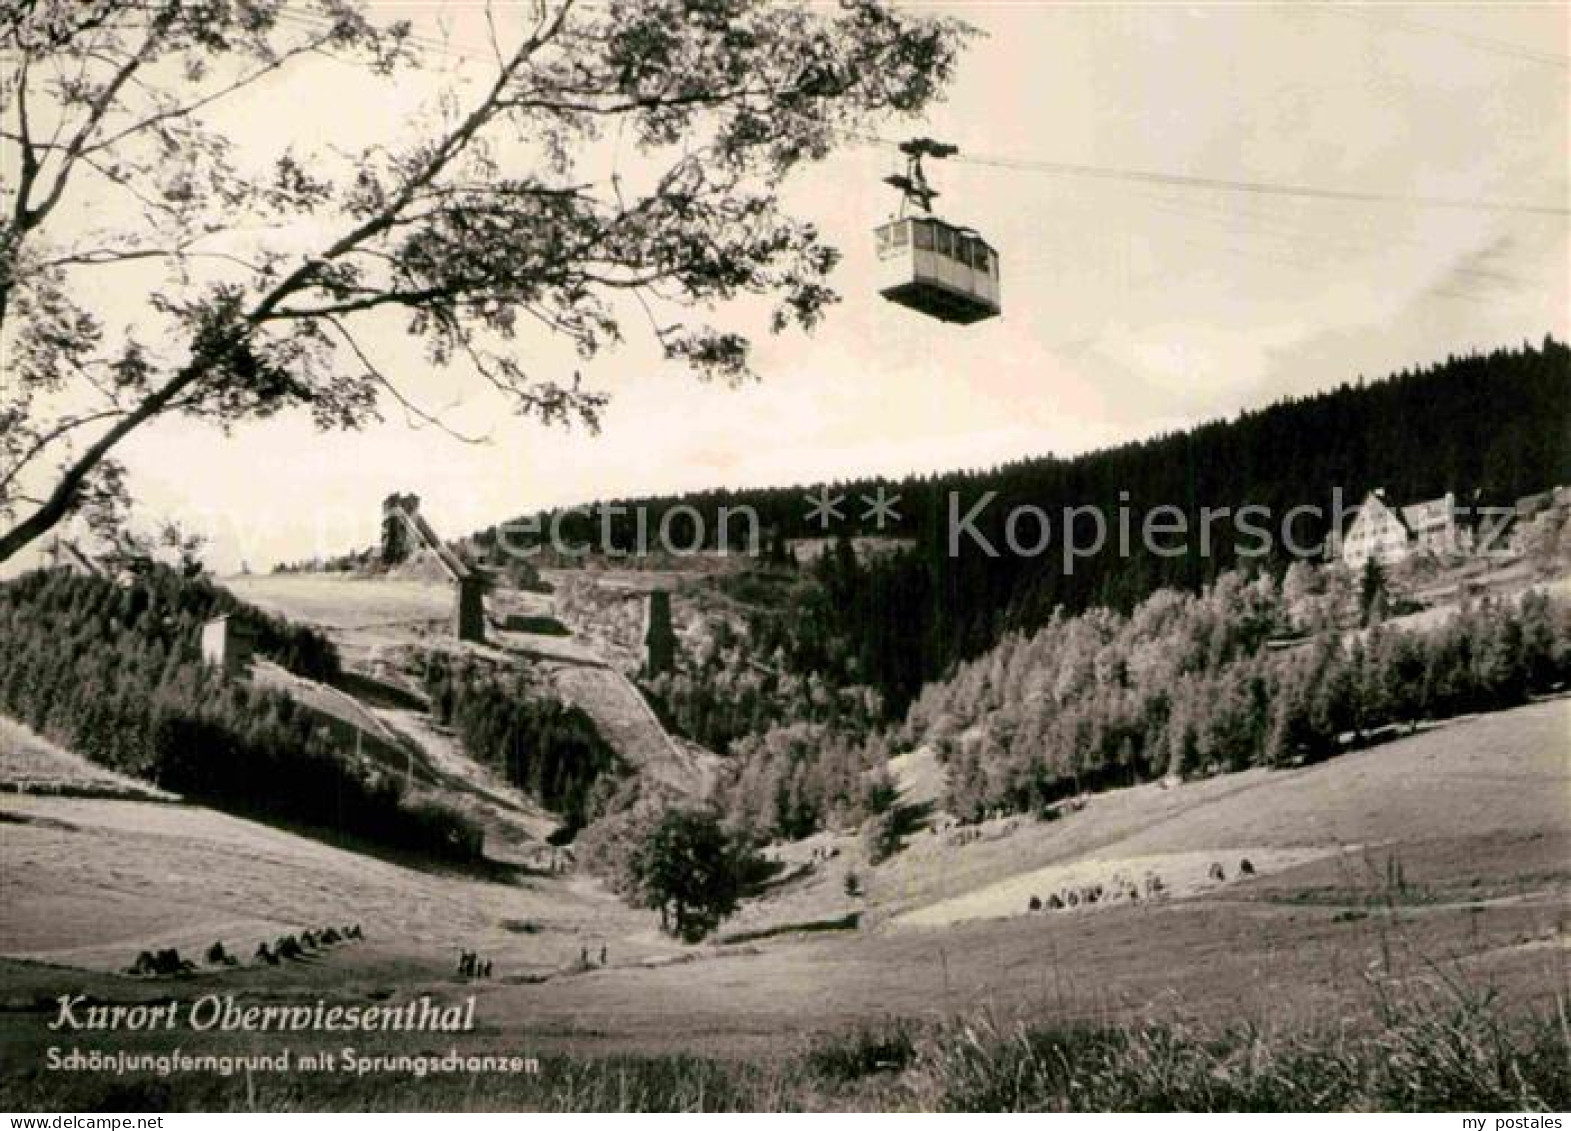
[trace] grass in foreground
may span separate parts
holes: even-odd
[[[1390,1010],[1376,1030],[1360,1035],[1334,1028],[1298,1033],[1271,1033],[1246,1024],[1212,1032],[1167,1023],[1060,1030],[1020,1027],[1007,1031],[984,1020],[956,1027],[943,1038],[923,1045],[908,1073],[910,1093],[922,1104],[948,1110],[1118,1110],[1125,1111],[1226,1110],[1559,1111],[1571,1103],[1571,1087],[1564,1069],[1571,1057],[1563,1007],[1555,1017],[1524,1017],[1509,1025],[1497,1018],[1490,1000],[1483,998]]]
[[[1448,982],[1437,988],[1394,995],[1377,987],[1375,1024],[1276,1032],[1251,1024],[1210,1029],[1157,1020],[1073,1026],[1005,1025],[986,1015],[927,1026],[890,1020],[773,1060],[725,1061],[686,1056],[544,1059],[536,1076],[347,1076],[114,1078],[33,1073],[6,1077],[2,1097],[10,1110],[298,1110],[302,1109],[639,1111],[790,1110],[1270,1110],[1561,1111],[1571,1108],[1571,1033],[1564,994],[1550,1013],[1507,1016],[1493,995]]]

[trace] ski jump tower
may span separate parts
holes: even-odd
[[[651,677],[667,673],[674,669],[675,663],[676,640],[672,625],[670,595],[666,590],[656,589],[647,593],[643,624],[643,640],[645,651],[644,674]]]
[[[417,554],[427,555],[454,586],[456,594],[453,624],[455,634],[460,641],[484,643],[484,581],[441,541],[419,510],[419,496],[394,493],[384,499],[382,557],[384,564],[390,567],[398,566]]]

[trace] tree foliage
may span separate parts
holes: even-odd
[[[1161,589],[1126,614],[1100,607],[1075,616],[1060,611],[1035,632],[1007,632],[993,648],[923,688],[903,720],[887,726],[835,729],[803,722],[774,726],[735,741],[716,796],[729,822],[764,836],[795,839],[826,828],[861,828],[869,858],[875,861],[897,849],[908,814],[895,801],[887,764],[891,755],[926,742],[946,764],[948,810],[967,822],[1003,812],[1043,813],[1073,795],[1169,777],[1205,775],[1325,759],[1382,731],[1414,727],[1421,721],[1514,706],[1571,681],[1571,607],[1535,589],[1515,598],[1474,599],[1434,627],[1411,628],[1387,621],[1359,630],[1359,592],[1349,570],[1306,566],[1296,574],[1295,590],[1342,594],[1342,612],[1321,611],[1320,631],[1308,637],[1294,631],[1294,610],[1302,603],[1269,574],[1228,571],[1197,594]]]
[[[648,830],[629,858],[627,883],[647,907],[660,910],[663,927],[686,941],[697,941],[715,929],[721,920],[735,911],[753,862],[749,842],[729,833],[714,813],[697,809],[678,808],[666,811]]]
[[[1490,598],[1465,605],[1435,628],[1403,628],[1389,623],[1347,634],[1332,630],[1281,651],[1269,645],[1286,621],[1286,610],[1272,578],[1228,572],[1197,596],[1162,590],[1127,615],[1104,610],[1054,620],[1033,634],[1009,634],[994,649],[923,690],[902,729],[901,742],[934,741],[948,762],[950,810],[969,820],[997,811],[1037,811],[1071,794],[1176,775],[1201,775],[1326,758],[1377,731],[1465,713],[1512,707],[1571,680],[1571,608],[1535,590],[1516,600]]]
[[[508,681],[470,664],[454,665],[441,655],[431,656],[425,681],[436,721],[453,727],[465,749],[474,759],[501,772],[509,782],[561,816],[568,828],[575,831],[597,816],[623,767],[584,711],[536,689],[520,674]]]
[[[116,501],[125,485],[111,454],[130,432],[165,414],[192,415],[227,427],[296,408],[325,428],[356,428],[390,401],[423,416],[388,377],[374,344],[378,313],[396,314],[435,366],[462,365],[490,380],[519,411],[552,422],[595,418],[605,398],[572,379],[528,371],[519,340],[527,327],[564,339],[587,358],[619,340],[629,299],[668,356],[706,374],[736,379],[748,372],[747,340],[693,314],[745,294],[773,298],[772,328],[812,327],[835,297],[827,279],[837,257],[812,225],[785,212],[779,189],[793,169],[826,156],[848,129],[889,114],[917,114],[948,82],[966,32],[955,23],[857,0],[833,7],[748,0],[557,0],[485,8],[490,54],[436,80],[431,104],[396,141],[313,148],[294,136],[272,154],[235,144],[214,121],[228,106],[301,73],[314,89],[376,109],[395,83],[420,83],[435,72],[430,43],[404,21],[380,22],[375,6],[348,0],[35,0],[0,15],[0,335],[7,361],[0,427],[0,562],[80,507]],[[101,296],[144,284],[132,325],[115,325]],[[603,160],[626,144],[639,165],[604,176]]]

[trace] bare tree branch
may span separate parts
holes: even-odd
[[[107,114],[121,88],[136,70],[150,57],[167,30],[172,13],[171,8],[167,6],[152,22],[152,28],[139,50],[125,62],[93,102],[84,121],[66,146],[60,169],[44,199],[35,208],[23,202],[20,226],[24,231],[37,226],[59,204],[78,158],[84,153],[88,140]]]
[[[312,15],[275,0],[192,8],[175,0],[101,0],[62,29],[0,18],[0,34],[18,43],[14,129],[0,129],[0,144],[18,147],[16,195],[0,228],[0,327],[9,358],[0,420],[20,422],[0,450],[32,469],[7,468],[0,508],[37,496],[36,509],[0,536],[2,562],[121,473],[108,455],[133,430],[169,412],[191,413],[224,426],[302,408],[323,428],[353,428],[370,419],[384,396],[415,420],[472,443],[404,394],[371,357],[354,316],[397,307],[435,365],[467,361],[519,411],[550,423],[581,418],[593,424],[605,398],[581,385],[534,379],[512,354],[520,325],[566,338],[584,358],[621,341],[618,294],[633,294],[667,356],[727,377],[746,372],[748,342],[738,333],[657,323],[650,299],[694,309],[749,294],[775,297],[774,325],[810,328],[835,296],[826,281],[836,257],[811,224],[785,214],[778,187],[793,167],[821,158],[840,137],[836,124],[921,109],[947,81],[962,37],[951,21],[894,11],[873,0],[784,12],[768,0],[741,3],[723,20],[706,0],[653,0],[608,10],[563,0],[519,14],[517,46],[505,50],[500,8],[486,7],[491,67],[477,91],[455,82],[438,92],[436,124],[412,118],[405,143],[277,155],[268,176],[247,178],[240,153],[204,118],[215,106],[299,61],[352,53],[378,77],[422,40],[402,21],[375,27],[347,0]],[[79,268],[167,262],[151,284],[134,328],[109,326]],[[597,194],[583,175],[610,119],[657,165],[649,186]],[[43,463],[33,447],[70,453],[57,477],[40,493],[24,482]],[[57,206],[67,197],[114,204],[86,222]],[[42,420],[75,392],[90,396],[72,416]],[[99,414],[80,409],[95,392],[114,404]],[[171,362],[152,360],[139,342],[152,341]],[[81,449],[72,445],[87,428],[104,429]]]
[[[34,442],[10,467],[0,479],[0,497],[4,497],[6,491],[18,478],[25,467],[51,444],[75,429],[125,414],[124,410],[116,408],[75,417],[69,417],[55,427],[39,436]]]
[[[324,319],[335,328],[369,375],[404,408],[407,414],[423,423],[437,428],[454,439],[466,444],[480,445],[489,442],[489,434],[484,436],[472,436],[457,431],[440,419],[409,400],[391,379],[387,378],[381,370],[370,358],[340,318],[328,316]]]

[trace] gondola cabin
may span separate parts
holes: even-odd
[[[974,231],[949,224],[931,215],[901,218],[876,228],[879,292],[888,300],[950,323],[969,324],[1001,315],[999,258],[997,252]]]

